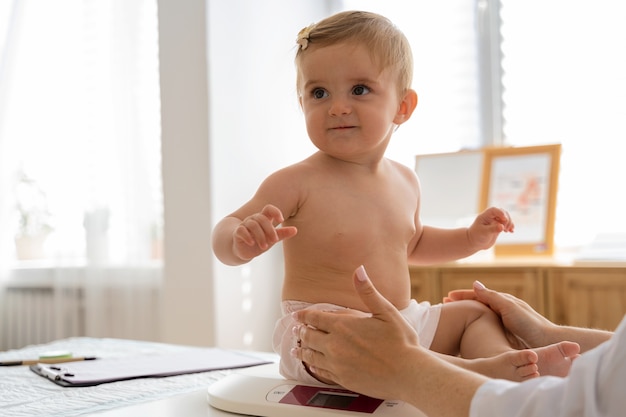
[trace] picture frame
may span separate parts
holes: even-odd
[[[545,255],[552,255],[554,251],[554,231],[557,191],[561,149],[561,144],[522,147],[499,147],[485,148],[481,193],[481,210],[494,206],[503,208],[509,212],[515,224],[514,233],[502,233],[499,237],[494,249],[496,256]]]

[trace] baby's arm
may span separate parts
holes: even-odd
[[[503,209],[491,207],[479,214],[471,226],[465,228],[451,229],[445,229],[426,226],[417,227],[421,232],[409,256],[409,262],[415,264],[430,264],[453,261],[469,256],[480,250],[487,249],[494,245],[497,238],[501,232],[514,232],[514,225],[509,214]]]
[[[275,227],[284,221],[282,213],[277,207],[267,204],[260,212],[254,213],[241,219],[233,215],[226,217],[217,224],[213,231],[213,251],[220,261],[228,265],[237,265],[245,263],[268,250],[275,244],[296,234],[298,230],[294,227]]]
[[[508,232],[512,233],[514,230],[514,224],[508,212],[503,209],[494,207],[490,207],[478,215],[473,223],[468,230],[468,237],[471,247],[476,248],[475,251],[491,248],[495,243],[497,238],[501,232]]]
[[[218,259],[226,265],[238,265],[246,263],[255,257],[265,252],[278,242],[293,236],[297,233],[296,227],[278,227],[286,220],[284,216],[293,216],[297,211],[301,178],[299,167],[295,165],[280,170],[272,174],[262,182],[254,196],[241,207],[221,220],[213,229],[212,240],[213,251]]]

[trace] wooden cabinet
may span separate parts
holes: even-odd
[[[442,302],[441,283],[440,285],[439,269],[434,267],[410,267],[411,289],[411,296],[419,302],[424,301],[428,301],[432,304],[436,304]]]
[[[547,278],[548,298],[550,299],[548,315],[556,323],[567,324],[577,326],[599,328],[610,330],[614,330],[621,320],[626,312],[626,267],[597,267],[551,268],[548,272]]]
[[[536,260],[500,261],[496,260],[490,263],[457,263],[425,267],[410,267],[412,296],[418,300],[439,303],[448,292],[455,289],[470,288],[475,280],[483,282],[487,287],[512,294],[526,301],[539,312],[556,323],[613,330],[626,313],[626,264],[609,265],[601,263],[590,265],[563,264],[543,259]]]
[[[442,293],[445,295],[450,291],[461,288],[472,288],[473,281],[478,280],[488,287],[495,290],[509,293],[526,301],[540,313],[545,314],[545,299],[542,270],[536,267],[495,267],[459,268],[442,268],[441,273],[441,279]]]

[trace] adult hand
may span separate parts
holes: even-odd
[[[567,326],[558,326],[537,312],[526,302],[510,294],[498,292],[487,288],[478,281],[474,281],[473,290],[456,290],[449,292],[448,296],[444,298],[444,302],[450,302],[469,299],[477,300],[488,306],[501,317],[504,327],[519,338],[531,348],[544,346],[566,340],[579,343],[582,353],[609,339],[613,333],[605,331]]]
[[[488,289],[479,281],[475,281],[473,285],[473,290],[457,290],[449,292],[443,302],[449,302],[458,300],[471,299],[480,301],[491,308],[493,311],[501,317],[504,327],[519,338],[530,347],[538,347],[547,345],[545,335],[557,326],[538,313],[524,301],[517,298],[510,294],[502,293]]]
[[[418,335],[391,303],[380,295],[367,276],[363,267],[359,267],[354,275],[354,284],[357,292],[372,314],[368,317],[354,312],[333,313],[307,309],[292,313],[302,324],[293,329],[301,341],[301,346],[293,349],[292,354],[307,364],[316,375],[332,380],[348,389],[377,398],[402,400],[415,406],[429,416],[467,416],[474,393],[488,378],[450,364],[418,345]]]
[[[391,303],[379,294],[367,276],[364,267],[356,269],[353,279],[355,287],[361,298],[372,314],[368,316],[356,311],[345,310],[340,313],[310,310],[306,309],[293,313],[296,320],[303,324],[295,329],[301,341],[301,347],[293,349],[292,354],[307,364],[312,372],[322,378],[332,380],[347,388],[379,398],[397,398],[404,384],[402,376],[412,369],[411,363],[398,358],[409,358],[411,353],[418,345],[418,335]]]

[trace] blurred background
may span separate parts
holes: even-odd
[[[214,260],[210,246],[211,227],[249,198],[266,174],[300,160],[312,152],[295,94],[295,36],[301,28],[340,10],[361,9],[382,13],[396,23],[411,41],[415,62],[414,86],[420,101],[411,121],[395,132],[387,156],[414,168],[416,155],[474,149],[486,146],[522,146],[561,143],[562,150],[555,232],[556,251],[575,253],[601,235],[626,236],[626,195],[623,190],[626,168],[621,151],[626,135],[626,54],[624,50],[626,7],[620,0],[574,1],[448,0],[444,1],[256,0],[110,0],[8,0],[0,3],[0,350],[72,336],[117,337],[264,350],[271,350],[271,332],[279,311],[282,259],[280,246],[242,267],[227,267]]]

